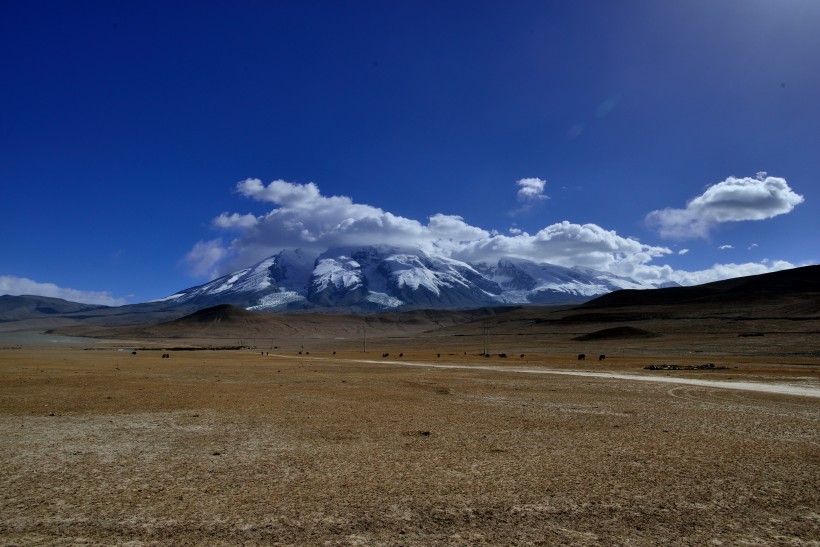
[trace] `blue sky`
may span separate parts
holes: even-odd
[[[491,260],[504,253],[565,265],[585,265],[645,279],[668,279],[688,283],[819,262],[820,204],[820,3],[813,0],[746,1],[589,1],[569,2],[62,2],[8,1],[0,3],[0,157],[0,234],[0,293],[42,294],[103,303],[139,302],[159,298],[264,257],[282,247],[398,241],[469,260]]]

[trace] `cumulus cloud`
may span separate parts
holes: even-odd
[[[517,194],[519,201],[535,201],[549,199],[549,196],[545,195],[544,192],[546,181],[539,178],[523,178],[515,182],[519,188]]]
[[[56,284],[39,282],[23,277],[4,275],[0,277],[0,294],[17,295],[33,295],[58,298],[70,301],[89,304],[112,306],[118,306],[126,304],[126,299],[113,297],[110,292],[102,291],[89,291],[60,287]]]
[[[646,218],[647,223],[657,229],[661,237],[675,239],[706,238],[712,230],[722,223],[730,222],[767,219],[790,212],[804,200],[803,196],[795,194],[783,178],[771,177],[762,172],[755,177],[738,178],[732,177],[711,186],[702,194],[690,200],[684,209],[667,208],[650,212]]]
[[[287,248],[300,248],[318,253],[332,247],[380,244],[410,247],[476,262],[492,262],[501,257],[516,257],[568,266],[580,265],[606,271],[612,269],[628,270],[672,251],[666,248],[647,245],[592,224],[579,225],[566,221],[548,226],[534,234],[513,230],[507,235],[471,225],[460,215],[434,214],[425,223],[399,216],[370,205],[356,203],[347,196],[323,196],[314,183],[301,184],[277,180],[265,185],[258,179],[248,179],[237,183],[237,192],[251,199],[271,203],[273,207],[268,213],[259,216],[225,212],[211,222],[215,228],[233,233],[235,237],[229,241],[220,238],[198,242],[182,260],[196,277],[211,277],[245,267]],[[521,179],[539,181],[519,186],[530,189],[530,199],[541,199],[544,182],[539,179]]]
[[[653,258],[672,253],[668,248],[645,245],[634,239],[620,236],[615,232],[606,230],[594,224],[581,225],[564,221],[546,227],[532,235],[525,233],[509,236],[499,234],[490,238],[477,239],[466,243],[452,253],[453,258],[478,262],[492,262],[504,257],[520,258],[566,266],[583,266],[608,271],[627,268],[651,261]]]
[[[324,196],[314,183],[301,184],[278,180],[266,185],[257,179],[248,179],[237,184],[237,192],[251,199],[272,204],[271,211],[258,216],[226,212],[213,219],[213,227],[224,232],[225,236],[196,243],[182,261],[195,276],[211,278],[249,266],[286,248],[297,248],[318,253],[332,247],[386,244],[414,248],[472,262],[492,263],[503,257],[519,258],[571,267],[586,267],[650,283],[674,282],[689,285],[789,268],[794,265],[784,261],[737,264],[717,264],[705,270],[689,272],[654,263],[657,259],[674,253],[670,248],[645,244],[594,224],[578,224],[567,221],[550,224],[532,235],[514,226],[505,234],[471,225],[461,215],[433,214],[425,223],[399,216],[370,205],[356,203],[347,196]],[[686,254],[689,249],[679,249],[678,255]]]
[[[725,244],[718,247],[718,250],[727,250],[734,249],[733,245]]]

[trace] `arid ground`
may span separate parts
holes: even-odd
[[[367,545],[820,544],[820,359],[812,324],[755,324],[767,333],[747,336],[747,326],[638,324],[663,337],[573,340],[600,327],[574,324],[548,335],[505,320],[487,331],[473,327],[414,335],[243,340],[248,350],[183,350],[179,348],[225,345],[226,340],[96,340],[83,347],[25,345],[0,351],[0,545],[236,545]],[[707,384],[649,382],[622,378],[529,373],[530,371],[609,372],[655,378],[688,379],[800,387],[800,394],[774,394]],[[713,370],[647,371],[647,364],[697,365],[712,362]]]

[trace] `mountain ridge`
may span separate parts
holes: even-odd
[[[369,312],[397,309],[467,309],[485,306],[515,304],[576,304],[611,291],[626,288],[651,288],[655,286],[587,268],[571,268],[513,258],[502,258],[496,264],[478,263],[474,264],[416,249],[373,245],[329,249],[313,257],[300,249],[282,251],[251,266],[200,285],[180,291],[157,301],[171,305],[184,304],[204,307],[227,303],[257,311],[289,311],[328,308],[342,311]]]

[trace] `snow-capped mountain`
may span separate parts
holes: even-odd
[[[304,302],[315,265],[315,257],[308,257],[299,249],[283,251],[277,255],[268,258],[251,267],[213,280],[205,284],[184,290],[159,300],[171,304],[194,304],[201,307],[206,307],[221,304],[231,304],[250,309],[269,310],[284,309],[294,304],[298,307]]]
[[[502,259],[496,264],[470,264],[440,255],[427,254],[419,250],[385,246],[333,248],[315,257],[300,250],[286,250],[251,267],[166,297],[161,302],[205,307],[220,304],[231,304],[254,310],[272,311],[319,308],[371,311],[401,308],[471,308],[489,305],[536,303],[564,303],[581,302],[621,288],[652,288],[633,280],[590,269],[570,268],[515,259]]]

